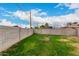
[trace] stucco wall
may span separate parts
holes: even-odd
[[[33,30],[31,29],[27,29],[14,27],[4,27],[6,26],[0,28],[0,51],[6,50],[8,48],[14,44],[18,42],[24,38],[29,36],[33,34]]]

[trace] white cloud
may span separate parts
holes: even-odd
[[[16,25],[16,24],[9,21],[6,20],[8,19],[3,19],[0,21],[0,25],[8,26],[12,26]]]
[[[79,4],[78,3],[74,3],[68,4],[69,3],[65,4],[67,3],[63,4],[59,4],[56,6],[54,7],[56,8],[61,7],[64,5],[68,7],[70,8],[68,9],[75,9],[75,13],[66,15],[56,16],[48,16],[46,12],[45,12],[40,9],[33,9],[31,10],[32,14],[32,19],[33,23],[37,23],[41,24],[48,23],[52,25],[56,25],[59,24],[59,26],[63,26],[65,23],[70,22],[79,22],[79,11],[78,7],[79,9]],[[20,18],[21,20],[25,20],[29,21],[30,17],[30,11],[28,10],[29,11],[25,11],[17,10],[16,12],[12,12],[6,11],[10,14],[13,14],[10,16],[14,16]],[[11,22],[6,20],[7,19],[5,19],[1,21],[0,25],[5,25],[10,26],[15,25],[15,24]],[[28,27],[28,28],[31,26],[22,24],[18,26],[24,27]],[[42,16],[47,16],[45,17],[40,17]],[[8,16],[10,15],[6,15],[4,16]],[[62,9],[64,8],[60,8]],[[16,23],[16,25],[17,25],[17,24]]]
[[[13,13],[13,17],[14,16],[18,17],[23,20],[28,19],[29,19],[29,12],[26,12],[18,10],[17,11]]]
[[[78,9],[75,11],[75,13],[72,14],[68,14],[68,15],[61,15],[61,16],[48,16],[46,12],[43,12],[41,9],[33,9],[31,11],[32,12],[32,21],[33,23],[39,23],[40,24],[48,23],[52,25],[56,25],[56,24],[59,24],[59,26],[63,26],[65,24],[69,22],[79,22],[79,16],[78,16],[79,15],[79,10]],[[14,13],[13,13],[14,16],[19,17],[21,20],[28,20],[29,21],[29,18],[30,18],[29,13],[30,11],[21,11],[19,10]],[[41,15],[47,16],[46,17],[41,17]],[[29,25],[27,27],[29,27]],[[58,25],[57,26],[58,26]]]
[[[32,21],[33,21],[33,23],[39,23],[39,24],[49,23],[50,25],[57,25],[58,26],[59,25],[59,26],[63,26],[63,24],[68,22],[75,22],[75,21],[79,21],[79,17],[78,16],[79,15],[79,10],[77,9],[74,14],[69,14],[69,15],[62,15],[62,16],[48,16],[46,12],[44,12],[41,9],[33,9],[31,11],[32,12]],[[18,10],[16,12],[9,12],[9,11],[5,11],[8,12],[9,14],[13,14],[11,16],[13,15],[13,16],[19,17],[21,20],[26,20],[29,21],[30,18],[30,11],[28,10],[28,11],[21,11],[21,10]],[[5,26],[13,26],[18,24],[12,23],[13,22],[7,21],[6,19],[4,19],[0,22],[0,25],[5,25]],[[71,5],[71,4],[64,4],[70,8],[78,8],[78,6],[77,6],[79,4],[75,5],[75,4],[73,4]],[[28,27],[28,28],[31,27],[28,25],[21,24],[17,26],[19,26],[25,28],[25,27]],[[58,4],[55,8],[62,6],[62,4]],[[10,15],[7,14],[5,16],[10,16]],[[46,17],[41,17],[41,16],[46,16]],[[58,25],[57,24],[58,24]]]
[[[16,16],[23,20],[28,20],[30,16],[30,11],[22,11],[18,10],[12,14],[14,15],[12,16]],[[32,14],[31,12],[32,16],[38,16],[36,17],[41,16],[47,16],[47,13],[45,12],[41,12],[41,9],[33,9],[31,10]]]
[[[79,16],[79,9],[76,9],[75,12],[76,15]]]
[[[64,5],[61,3],[57,4],[54,8],[57,8]]]
[[[68,7],[70,8],[68,9],[78,9],[79,7],[79,3],[65,3],[64,5]]]
[[[10,22],[12,21],[7,21],[7,19],[1,19],[0,24],[0,25],[7,26],[16,26],[17,25],[23,28],[27,27],[25,26],[27,25],[22,24],[18,24],[20,25]]]
[[[33,9],[31,10],[32,14],[32,15],[39,16],[46,16],[47,14],[48,13],[44,12],[40,9]]]
[[[36,16],[32,14],[32,21],[38,23],[46,23],[46,22],[50,24],[54,24],[52,23],[57,22],[60,24],[63,24],[69,22],[73,22],[78,21],[79,17],[77,16],[75,15],[77,14],[72,14],[60,16],[53,16],[49,17],[51,16],[45,17],[43,17],[43,18],[39,16]],[[24,13],[24,12],[20,14],[18,14],[22,17],[19,18],[23,19],[27,19],[29,22],[29,16],[28,19],[26,15],[28,15]],[[21,16],[21,15],[22,15],[23,16]]]
[[[75,22],[77,18],[78,21],[79,19],[79,3],[65,3],[64,5],[68,7],[70,8],[68,9],[74,9],[74,14],[73,12],[74,16],[73,14],[72,19],[73,21],[73,18]],[[74,19],[74,18],[75,18],[76,19]]]
[[[62,7],[64,5],[67,7],[69,7],[69,9],[79,9],[79,3],[59,3],[59,4],[55,6],[55,8]]]

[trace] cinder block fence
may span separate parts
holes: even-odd
[[[14,44],[20,41],[24,38],[32,35],[33,34],[33,30],[31,29],[27,29],[14,27],[9,27],[3,26],[1,27],[0,28],[0,52],[5,50],[10,47]]]
[[[39,34],[43,34],[56,35],[74,35],[79,36],[79,28],[74,29],[72,28],[68,28],[54,29],[27,29],[15,27],[14,27],[0,26],[0,52],[5,50],[12,46],[14,44],[22,40],[23,38],[31,36],[33,33]]]
[[[74,35],[79,36],[79,28],[75,29],[71,28],[62,28],[58,29],[36,29],[35,28],[34,33],[40,34],[44,34],[55,35]]]
[[[74,29],[72,28],[62,28],[58,29],[36,29],[35,28],[34,33],[40,34],[44,34],[55,35],[72,35],[79,36],[79,28]]]

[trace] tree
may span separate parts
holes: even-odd
[[[43,25],[41,25],[40,28],[43,29],[46,27]]]
[[[44,24],[46,25],[41,25],[40,28],[45,29],[49,28],[49,24],[47,23]]]
[[[67,25],[71,25],[73,23],[68,22],[70,23],[67,23]]]
[[[38,29],[40,27],[35,27],[35,29]]]
[[[76,22],[72,23],[75,24],[79,24]]]
[[[45,23],[45,28],[49,28],[49,24],[47,23]]]

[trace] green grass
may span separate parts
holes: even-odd
[[[70,43],[76,43],[76,40],[75,42],[71,40],[72,41],[67,42],[63,42],[59,40],[64,39],[62,40],[67,39],[68,41],[67,36],[63,36],[49,35],[45,35],[35,34],[31,36],[27,38],[26,38],[20,42],[14,45],[5,51],[2,52],[2,55],[9,56],[66,56],[77,55],[75,54],[76,52],[73,51],[75,50],[73,46],[70,45]],[[70,52],[74,52],[75,53],[72,53]],[[78,55],[79,55],[78,53],[77,56]]]

